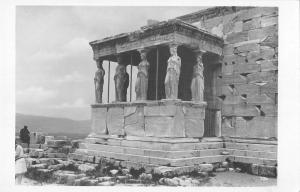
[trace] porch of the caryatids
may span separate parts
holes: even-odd
[[[171,56],[170,57],[168,60],[167,70],[164,85],[165,83],[165,89],[166,99],[178,99],[178,89],[180,73],[181,65],[181,59],[177,54],[177,52],[178,44],[170,44],[169,47]]]
[[[139,101],[147,100],[148,82],[148,72],[150,64],[149,63],[147,60],[147,53],[145,49],[140,49],[142,50],[138,50],[140,54],[141,60],[141,61],[138,66],[138,70],[136,82],[135,84],[136,100]]]
[[[127,96],[127,89],[129,85],[129,75],[126,71],[126,64],[125,64],[121,55],[118,55],[117,58],[118,66],[116,67],[115,76],[114,74],[115,88],[115,101],[118,102],[126,102]]]

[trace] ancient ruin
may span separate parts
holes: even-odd
[[[95,79],[96,93],[96,103],[91,105],[92,111],[92,120],[91,133],[74,153],[69,156],[75,160],[87,161],[91,159],[95,164],[103,157],[118,161],[122,167],[133,168],[137,169],[142,167],[148,172],[156,168],[167,167],[179,173],[190,172],[198,168],[202,163],[218,163],[226,161],[248,164],[254,175],[276,175],[277,157],[277,120],[278,24],[278,9],[273,7],[214,7],[166,21],[159,22],[142,27],[138,30],[130,33],[126,33],[90,42],[98,68]],[[114,75],[116,100],[109,103],[102,103],[103,78],[105,73],[101,65],[104,60],[119,63]],[[137,81],[135,85],[136,101],[126,101],[127,90],[132,79],[125,70],[127,65],[138,66]]]

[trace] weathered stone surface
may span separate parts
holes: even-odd
[[[107,114],[107,120],[106,118],[107,123],[107,127],[109,135],[124,135],[124,109],[121,107],[111,107],[113,108],[109,108]]]
[[[167,137],[183,137],[185,136],[184,125],[184,117],[183,112],[181,107],[176,107],[175,110],[175,117],[157,116],[146,116],[145,119],[145,132],[146,136]]]
[[[256,29],[249,31],[249,40],[259,39],[261,40],[267,37],[268,36],[272,36],[276,33],[277,33],[278,30],[276,25],[271,25],[273,26],[269,26],[258,29]]]
[[[174,116],[176,113],[176,106],[174,105],[161,105],[157,106],[157,105],[155,106],[145,106],[144,108],[144,112],[145,116]]]
[[[261,138],[266,138],[273,137],[277,138],[277,118],[275,117],[255,117],[251,120],[247,121],[247,128],[248,132],[246,136],[256,138],[254,137]]]
[[[213,165],[211,164],[199,164],[198,167],[198,171],[201,172],[209,172],[213,171]]]
[[[183,111],[185,118],[195,118],[204,119],[205,117],[205,108],[193,107],[189,107],[183,106]],[[180,108],[179,109],[180,111]]]
[[[92,108],[92,121],[91,125],[92,129],[92,133],[94,133],[102,135],[107,133],[106,118],[107,113],[107,109],[106,107],[104,108]]]
[[[261,27],[260,20],[260,18],[254,18],[248,21],[243,23],[243,31],[247,31],[259,28]]]
[[[226,42],[231,43],[235,43],[243,41],[247,41],[248,39],[248,33],[247,31],[243,31],[243,32],[232,33],[228,34],[225,40]]]
[[[145,127],[144,129],[145,124],[144,115],[144,111],[143,107],[126,107],[124,108],[125,116],[125,131],[127,136],[145,136]]]
[[[95,170],[95,168],[96,167],[85,164],[81,164],[80,166],[79,164],[78,170],[84,173]]]
[[[198,118],[185,118],[184,122],[185,130],[185,136],[188,137],[203,137],[204,131],[204,119]]]
[[[264,27],[270,26],[273,25],[278,24],[278,16],[265,16],[261,18],[261,26]]]

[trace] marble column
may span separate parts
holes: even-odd
[[[200,102],[204,101],[204,80],[203,71],[204,69],[202,60],[203,52],[199,51],[195,52],[197,60],[197,61],[193,68],[193,76],[191,84],[192,100],[192,101],[196,102]]]
[[[102,103],[103,86],[104,82],[104,78],[105,72],[102,65],[103,64],[103,60],[101,59],[97,59],[99,60],[96,60],[98,70],[96,71],[94,79],[95,89],[95,102],[98,103]]]
[[[181,59],[177,54],[177,49],[178,45],[176,44],[173,44],[169,45],[171,57],[168,59],[168,63],[166,75],[164,85],[165,83],[165,89],[166,99],[178,99],[178,89],[180,73],[181,65]]]
[[[147,100],[148,82],[148,70],[150,65],[146,57],[147,53],[146,50],[142,49],[143,50],[138,50],[140,54],[141,60],[141,61],[138,66],[138,70],[136,82],[135,84],[136,100],[139,101]]]
[[[126,71],[126,65],[123,61],[123,59],[121,55],[118,55],[117,58],[118,66],[116,67],[115,76],[114,74],[115,88],[115,101],[120,102],[126,102],[127,98],[127,89],[129,85],[129,75]]]

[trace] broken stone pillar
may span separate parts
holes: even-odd
[[[141,57],[141,61],[138,66],[138,72],[135,87],[136,96],[136,100],[147,100],[148,82],[148,70],[150,65],[146,57],[146,52],[144,49],[139,51]]]
[[[178,88],[180,73],[181,63],[181,59],[177,54],[177,49],[178,45],[176,44],[172,44],[170,45],[169,45],[171,57],[168,59],[167,74],[166,72],[165,83],[165,89],[166,99],[177,99],[178,97]]]
[[[126,71],[126,66],[121,56],[119,54],[117,57],[118,62],[118,66],[116,68],[115,77],[114,75],[115,87],[115,94],[116,102],[126,102],[127,94],[127,89],[129,85],[129,75]]]
[[[95,89],[95,97],[96,103],[102,103],[102,96],[103,90],[104,78],[105,72],[102,65],[103,64],[103,60],[98,59],[97,62],[96,60],[98,70],[96,71],[94,79]]]
[[[204,96],[204,80],[203,71],[204,69],[202,59],[203,52],[199,51],[194,54],[196,54],[197,62],[194,66],[193,69],[193,78],[191,83],[192,101],[197,102],[202,102],[204,99],[203,94]]]

